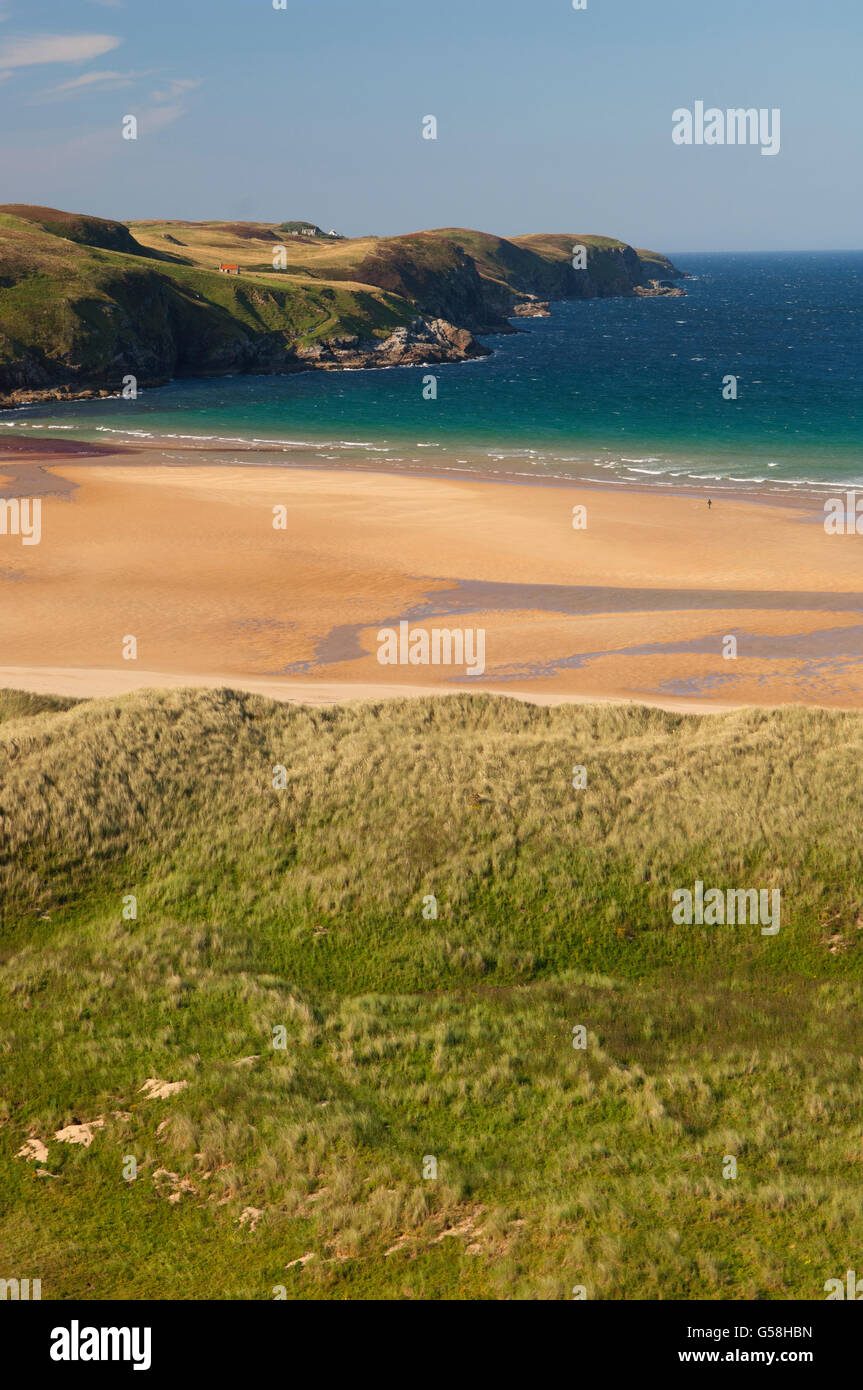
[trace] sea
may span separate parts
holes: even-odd
[[[483,338],[493,352],[487,359],[440,366],[179,380],[140,392],[136,401],[117,398],[26,407],[0,415],[0,445],[3,431],[114,443],[144,441],[163,445],[165,462],[189,463],[188,447],[207,448],[207,462],[245,465],[307,463],[448,475],[479,474],[522,480],[588,479],[612,485],[720,492],[826,490],[863,485],[863,252],[678,255],[672,259],[686,273],[686,297],[614,299],[553,303],[550,318],[518,321],[520,333]]]

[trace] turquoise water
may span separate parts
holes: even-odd
[[[519,335],[486,338],[495,355],[476,362],[441,367],[180,381],[142,393],[135,402],[116,399],[28,408],[3,417],[1,428],[103,440],[160,438],[169,452],[173,443],[198,441],[216,451],[208,460],[248,462],[251,444],[266,451],[253,461],[321,461],[439,471],[470,471],[550,478],[574,476],[668,487],[800,488],[863,483],[860,430],[863,413],[863,252],[758,255],[679,255],[674,260],[693,277],[684,282],[688,298],[604,300],[553,305],[550,319],[530,320]],[[723,400],[722,383],[728,373],[738,377],[738,399]],[[437,379],[438,399],[423,399],[423,381],[432,372]]]

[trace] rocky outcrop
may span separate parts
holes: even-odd
[[[232,357],[222,350],[217,358],[202,357],[192,364],[185,362],[186,373],[179,373],[176,368],[136,376],[140,388],[164,385],[174,374],[221,375],[228,371],[281,375],[313,370],[330,370],[429,365],[460,362],[490,355],[491,349],[480,343],[471,332],[441,319],[419,317],[410,324],[396,329],[383,340],[364,339],[357,335],[344,335],[303,347],[286,347],[282,334],[271,334],[235,343]],[[26,405],[48,400],[67,401],[108,397],[119,394],[124,372],[113,372],[113,386],[106,386],[104,379],[98,382],[55,385],[10,389],[0,400],[6,407]]]
[[[301,368],[309,366],[326,369],[420,365],[459,362],[489,355],[491,350],[477,341],[471,332],[439,318],[419,318],[409,325],[398,328],[383,341],[363,340],[356,336],[345,336],[297,350],[293,355]]]
[[[0,407],[7,409],[50,401],[67,402],[92,399],[106,399],[119,394],[119,388],[112,390],[105,387],[89,386],[70,386],[66,384],[40,388],[20,388],[0,393]],[[167,384],[168,377],[140,383],[144,386],[155,386]]]
[[[517,301],[512,307],[510,316],[518,318],[537,318],[550,316],[550,302],[528,296]]]
[[[634,287],[633,293],[638,296],[645,297],[680,297],[686,295],[686,291],[681,287],[670,284],[666,281],[651,279],[647,284]]]

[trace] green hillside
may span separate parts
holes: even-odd
[[[572,237],[508,240],[453,228],[389,238],[293,237],[289,232],[316,224],[289,222],[283,224],[158,222],[123,223],[43,207],[11,204],[0,206],[0,403],[64,393],[116,393],[129,373],[144,387],[179,376],[306,370],[309,366],[399,365],[412,360],[430,360],[421,348],[410,356],[410,343],[395,341],[390,354],[375,351],[396,329],[437,318],[468,335],[459,339],[452,332],[439,348],[444,361],[487,352],[470,335],[511,331],[509,320],[523,297],[581,298],[604,294],[632,294],[660,264],[670,277],[678,274],[665,259],[599,238],[587,238],[588,267],[577,273],[570,266]],[[239,276],[219,274],[222,263],[241,266]],[[327,354],[308,350],[326,344]],[[283,263],[274,259],[283,244]]]
[[[180,258],[163,254],[143,246],[134,238],[125,224],[83,214],[75,214],[40,206],[20,204],[0,205],[0,213],[26,223],[51,235],[82,245],[139,256],[149,259],[162,259],[183,263]]]
[[[520,236],[506,239],[464,229],[448,228],[429,234],[448,240],[462,248],[474,261],[483,276],[516,292],[533,295],[546,299],[577,299],[630,294],[636,285],[646,284],[650,278],[671,279],[680,278],[680,273],[667,258],[658,253],[637,251],[625,243],[604,236],[573,234]],[[572,263],[575,246],[584,246],[587,253],[586,270],[574,270]]]
[[[540,234],[513,238],[514,244],[543,263],[545,280],[549,293],[555,296],[555,286],[575,286],[572,297],[583,297],[625,294],[634,283],[645,283],[652,277],[667,279],[679,278],[679,273],[667,258],[656,253],[637,251],[625,243],[605,236],[561,234]],[[572,267],[573,247],[580,244],[586,247],[589,281],[583,271],[574,271]],[[584,290],[586,280],[591,288]]]
[[[260,276],[229,277],[183,264],[154,264],[150,253],[135,255],[99,248],[59,237],[7,213],[1,213],[0,230],[0,390],[47,387],[60,382],[71,387],[97,382],[116,391],[127,372],[133,372],[143,384],[175,375],[209,374],[233,369],[278,369],[289,348],[346,333],[382,336],[415,317],[413,307],[377,290],[315,284],[280,284]]]
[[[863,716],[800,710],[689,716],[605,705],[540,709],[493,697],[448,697],[309,710],[225,691],[153,693],[76,704],[11,693],[0,698],[0,1048],[0,1246],[10,1267],[43,1279],[43,1297],[259,1298],[423,1297],[569,1299],[578,1284],[593,1298],[822,1298],[824,1281],[856,1266],[861,1244],[861,850],[857,836]],[[694,884],[781,889],[782,928],[674,926],[669,893]],[[573,788],[573,766],[585,767],[587,787]],[[738,1177],[722,1177],[729,1154]]]

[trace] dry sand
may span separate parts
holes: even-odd
[[[41,544],[27,547],[13,534],[0,535],[0,686],[47,692],[105,696],[147,686],[229,685],[292,700],[321,701],[460,690],[496,691],[542,702],[614,698],[688,709],[795,702],[842,707],[863,706],[863,538],[825,535],[821,502],[801,498],[794,507],[723,497],[708,511],[705,498],[582,486],[537,486],[313,468],[220,466],[196,450],[188,466],[164,466],[157,451],[71,447],[7,452],[3,441],[0,495],[43,496]],[[377,631],[405,619],[415,628],[485,629],[485,673],[468,677],[463,667],[379,664]],[[572,529],[572,508],[587,506],[587,529]],[[737,638],[737,659],[722,657],[725,636]],[[286,528],[273,529],[273,507],[287,508]],[[137,660],[122,659],[127,636],[137,639]]]

